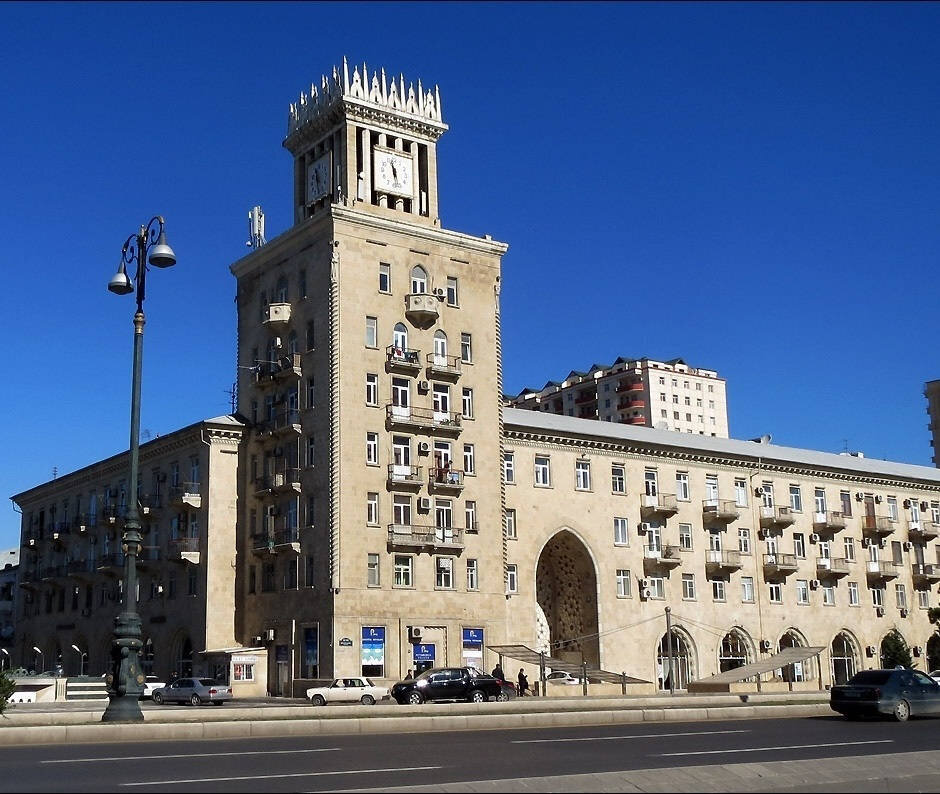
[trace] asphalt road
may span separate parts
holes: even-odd
[[[827,758],[940,749],[940,722],[923,720],[906,722],[848,722],[838,717],[639,724],[552,729],[526,729],[428,733],[221,740],[132,744],[0,747],[0,791],[100,792],[184,792],[331,791],[484,780],[661,768],[665,771],[686,766]]]

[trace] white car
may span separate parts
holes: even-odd
[[[580,677],[576,677],[567,672],[558,670],[560,671],[553,671],[546,676],[546,682],[548,683],[572,685],[578,685],[582,683]]]
[[[158,676],[148,675],[145,679],[140,699],[152,699],[153,691],[167,686],[166,682],[160,680]]]
[[[306,695],[313,705],[320,706],[329,704],[358,702],[367,705],[374,705],[377,701],[389,698],[389,688],[376,686],[369,678],[336,678],[329,687],[314,687],[307,690]]]

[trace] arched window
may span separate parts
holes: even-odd
[[[446,334],[439,330],[435,332],[433,343],[434,343],[434,364],[438,366],[447,367],[447,339]]]
[[[723,638],[719,650],[719,673],[735,669],[749,663],[749,649],[746,641],[739,631],[733,629]]]
[[[175,673],[176,677],[189,677],[193,675],[193,648],[190,638],[186,637],[178,642],[175,663]]]
[[[425,270],[420,266],[416,266],[412,269],[411,276],[411,294],[423,294],[427,292],[427,275]]]
[[[152,638],[148,638],[144,643],[141,649],[140,654],[141,667],[142,671],[145,675],[152,675],[153,671],[155,652]]]
[[[927,667],[928,671],[932,671],[940,669],[940,637],[934,632],[927,642],[926,647]]]
[[[834,684],[838,685],[846,683],[856,673],[857,665],[854,642],[844,633],[839,633],[834,639],[831,645],[830,654]]]
[[[686,636],[674,629],[672,633],[672,671],[675,677],[675,689],[687,689],[689,681],[694,679],[695,673],[690,644]],[[670,689],[670,668],[667,638],[664,633],[657,650],[657,672],[659,689],[665,691]]]
[[[394,355],[399,358],[404,358],[405,352],[408,348],[408,332],[406,326],[402,323],[397,323],[393,330],[393,339]]]
[[[781,669],[780,674],[784,681],[791,682],[799,682],[807,680],[810,678],[809,660],[796,662],[787,665]],[[778,645],[778,649],[782,651],[788,648],[798,648],[805,647],[806,644],[800,636],[794,630],[790,630],[781,636]]]
[[[276,302],[284,303],[288,303],[288,284],[286,276],[281,276],[278,281],[275,295],[276,299]]]

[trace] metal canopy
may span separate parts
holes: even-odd
[[[499,654],[534,666],[538,668],[543,660],[546,666],[554,670],[560,670],[571,674],[580,676],[583,668],[579,664],[547,655],[543,655],[525,645],[500,645],[498,646],[489,646],[489,650]],[[625,683],[638,684],[652,682],[622,674],[588,667],[587,672],[588,678],[607,683]]]
[[[779,653],[756,662],[751,663],[705,678],[700,679],[691,683],[729,684],[739,682],[755,676],[785,667],[791,664],[805,660],[817,655],[824,651],[826,646],[813,646],[809,647],[792,647],[781,650]]]

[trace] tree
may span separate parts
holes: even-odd
[[[881,648],[882,664],[884,668],[888,669],[900,666],[907,668],[913,668],[913,662],[910,650],[907,644],[897,630],[892,630],[882,639]]]
[[[7,675],[5,671],[0,671],[0,715],[10,705],[9,700],[16,688],[15,682]]]

